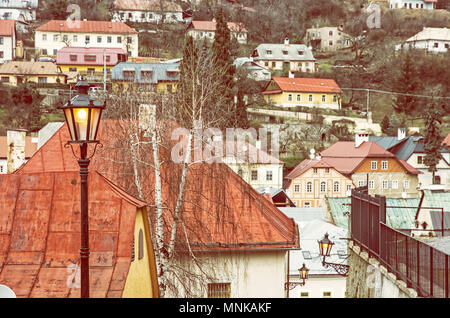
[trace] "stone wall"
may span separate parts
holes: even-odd
[[[418,298],[417,291],[407,287],[405,282],[397,279],[395,275],[391,273],[374,258],[370,257],[367,252],[360,250],[362,249],[351,241],[349,243],[349,251],[350,255],[347,262],[350,266],[347,280],[346,297],[351,298]]]

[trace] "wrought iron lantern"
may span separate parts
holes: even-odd
[[[299,269],[300,277],[301,281],[302,280],[304,286],[306,280],[308,277],[309,270],[305,265],[305,263],[303,263],[303,266]]]
[[[319,246],[319,248],[320,256],[324,256],[323,257],[322,265],[327,268],[328,267],[332,267],[339,275],[343,276],[347,276],[348,274],[349,269],[349,265],[344,264],[332,263],[326,262],[325,258],[331,256],[331,250],[334,244],[328,237],[328,233],[326,233],[323,239],[319,241],[318,240]]]

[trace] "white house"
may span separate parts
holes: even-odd
[[[252,58],[242,57],[235,59],[234,64],[236,67],[236,69],[242,68],[244,70],[248,72],[248,77],[254,79],[252,80],[261,81],[270,81],[272,73],[266,68],[254,62]]]
[[[389,8],[394,9],[419,9],[434,10],[436,7],[437,0],[389,0]]]
[[[38,54],[56,56],[58,50],[66,46],[106,48],[123,48],[131,57],[137,57],[139,51],[138,32],[122,22],[96,21],[78,21],[52,20],[35,29],[35,48]]]
[[[224,153],[224,156],[222,162],[226,164],[243,179],[255,189],[260,188],[265,188],[269,187],[281,189],[283,184],[283,169],[284,163],[277,158],[269,154],[262,149],[261,148],[261,143],[256,141],[256,146],[249,143],[229,142],[226,143],[226,147],[229,151]]]
[[[11,20],[0,20],[0,64],[10,61],[14,60],[15,57],[16,39],[15,21]]]
[[[13,20],[25,22],[30,22],[36,20],[36,13],[38,6],[38,0],[0,0],[0,19]]]
[[[303,219],[303,209],[307,212],[312,208],[279,208],[289,217],[294,217],[298,226],[301,239],[301,250],[295,250],[289,251],[289,283],[291,283],[291,288],[288,292],[288,298],[345,298],[346,288],[346,277],[339,274],[336,270],[331,267],[324,267],[322,263],[323,259],[319,254],[319,248],[318,241],[322,239],[327,232],[330,240],[334,243],[331,252],[331,256],[325,259],[326,262],[347,265],[347,241],[342,239],[347,237],[347,230],[336,226],[317,217],[313,220],[310,216],[308,221],[297,222]],[[296,284],[301,282],[299,270],[304,264],[309,270],[308,277],[303,286]]]
[[[446,27],[447,28],[432,28],[424,27],[422,31],[418,33],[401,44],[396,45],[395,50],[402,50],[415,49],[424,50],[431,53],[444,53],[448,52],[450,44],[450,29]]]
[[[114,6],[113,21],[149,23],[158,23],[162,20],[166,23],[177,23],[184,22],[183,15],[183,10],[181,6],[174,2],[155,0],[115,0]]]
[[[216,21],[191,21],[187,28],[187,35],[190,36],[195,40],[200,40],[207,39],[211,41],[214,39],[216,30]],[[231,37],[236,39],[239,43],[243,44],[247,43],[248,36],[248,32],[243,24],[231,22],[227,22]]]

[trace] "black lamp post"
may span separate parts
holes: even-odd
[[[285,290],[289,291],[290,290],[298,286],[304,286],[306,283],[306,279],[308,278],[308,274],[309,270],[305,265],[305,263],[304,262],[302,267],[298,269],[299,272],[300,282],[291,282],[289,281],[285,283]],[[289,276],[289,271],[288,274]]]
[[[88,199],[88,168],[90,160],[95,153],[96,148],[100,143],[96,139],[102,112],[105,107],[105,103],[100,103],[90,98],[88,94],[89,84],[84,81],[79,81],[76,86],[78,90],[78,95],[74,97],[66,104],[58,108],[63,110],[70,134],[71,140],[66,144],[71,146],[75,157],[77,157],[80,168],[81,186],[81,246],[80,250],[81,272],[81,298],[89,298],[89,232]],[[96,144],[92,156],[88,156],[88,144]],[[73,144],[80,144],[80,156],[76,155],[73,149]]]
[[[346,276],[348,275],[349,265],[344,264],[332,263],[326,262],[325,259],[331,255],[331,250],[334,244],[328,237],[328,233],[326,233],[323,239],[319,241],[318,240],[319,246],[319,250],[320,256],[324,256],[323,257],[322,265],[325,267],[331,267],[335,269],[337,273],[341,275],[342,276]]]

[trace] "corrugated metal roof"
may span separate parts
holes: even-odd
[[[54,173],[17,174],[0,176],[0,200],[1,204],[0,223],[0,283],[11,287],[18,297],[51,298],[80,297],[80,289],[70,287],[67,283],[71,273],[70,266],[80,265],[79,249],[80,245],[80,178],[78,172],[58,172]],[[146,205],[143,201],[133,198],[101,175],[91,170],[89,177],[89,214],[90,258],[90,293],[93,298],[121,297],[131,261],[131,250],[137,209]]]
[[[292,61],[315,61],[312,51],[312,49],[303,44],[291,44],[287,45],[283,44],[278,44],[264,43],[258,45],[255,50],[258,52],[257,56],[254,56],[254,60],[278,60],[285,61],[283,60]]]
[[[387,212],[386,210],[387,225],[396,229],[413,229],[414,227],[415,216],[420,202],[420,198],[409,198],[405,199],[401,198],[386,198]],[[327,198],[328,203],[334,223],[339,227],[348,228],[348,217],[344,213],[351,210],[349,205],[351,202],[350,196],[345,198]],[[389,208],[394,206],[402,207],[404,208]]]
[[[443,208],[444,212],[444,228],[450,228],[450,191],[442,191],[424,190],[424,198],[422,204],[423,207],[432,208]],[[432,224],[432,228],[437,229],[442,229],[442,213],[440,210],[422,209],[419,213],[429,213],[431,218]]]
[[[307,222],[315,220],[325,220],[325,216],[326,210],[325,208],[317,208],[309,207],[311,208],[295,207],[279,207],[279,210],[283,212],[287,216],[294,219],[296,223]]]

